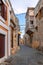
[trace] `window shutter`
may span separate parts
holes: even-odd
[[[1,15],[6,21],[7,19],[7,7],[3,2],[0,4],[1,8]],[[1,1],[0,0],[0,2],[1,2]]]
[[[7,20],[7,8],[4,4],[4,19]]]
[[[2,1],[0,0],[0,4],[2,4]]]
[[[2,5],[2,9],[1,14],[3,18],[4,16],[4,5]]]

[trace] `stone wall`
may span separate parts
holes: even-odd
[[[38,30],[35,30],[33,37],[33,42],[35,43],[37,41],[36,45],[37,44],[36,46],[38,47],[35,48],[40,47],[40,48],[43,47],[43,19],[42,22],[40,18],[40,20],[36,18],[37,26],[38,26]],[[38,44],[39,46],[37,46]]]

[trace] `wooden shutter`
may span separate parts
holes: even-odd
[[[2,0],[0,2],[1,9],[0,13],[1,11],[1,15],[3,18],[3,12],[4,14],[3,9],[3,4]]]
[[[2,7],[2,13],[1,11],[2,16],[6,21],[7,19],[7,7],[3,2]]]
[[[4,19],[7,20],[7,6],[4,5]]]
[[[2,4],[2,0],[0,0],[0,4]]]
[[[4,19],[4,5],[2,3],[2,9],[1,14]]]

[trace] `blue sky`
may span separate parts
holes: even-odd
[[[19,19],[20,31],[22,32],[21,37],[24,35],[25,31],[25,13],[20,13],[22,14],[16,14],[16,15]]]
[[[10,0],[14,11],[19,20],[19,24],[21,25],[25,25],[25,14],[27,10],[27,7],[35,7],[39,0]],[[21,38],[24,34],[25,30],[24,31],[25,27],[26,26],[20,26],[20,30],[21,29],[20,31],[22,32]]]

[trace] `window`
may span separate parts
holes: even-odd
[[[0,0],[0,4],[1,4],[1,0]]]
[[[1,5],[0,7],[0,12],[1,10]]]
[[[0,5],[0,14],[1,16],[1,11],[2,7]]]
[[[37,26],[35,28],[38,32],[38,26]]]
[[[4,11],[3,10],[4,14],[4,19],[7,20],[7,7],[4,5],[3,7],[5,8],[3,9]]]
[[[29,21],[31,22],[32,25],[33,23],[33,21]]]
[[[3,2],[1,1],[3,0],[0,0],[0,16],[2,16],[6,21],[7,19],[7,8]]]
[[[2,6],[2,1],[0,0],[0,14],[1,16]]]

